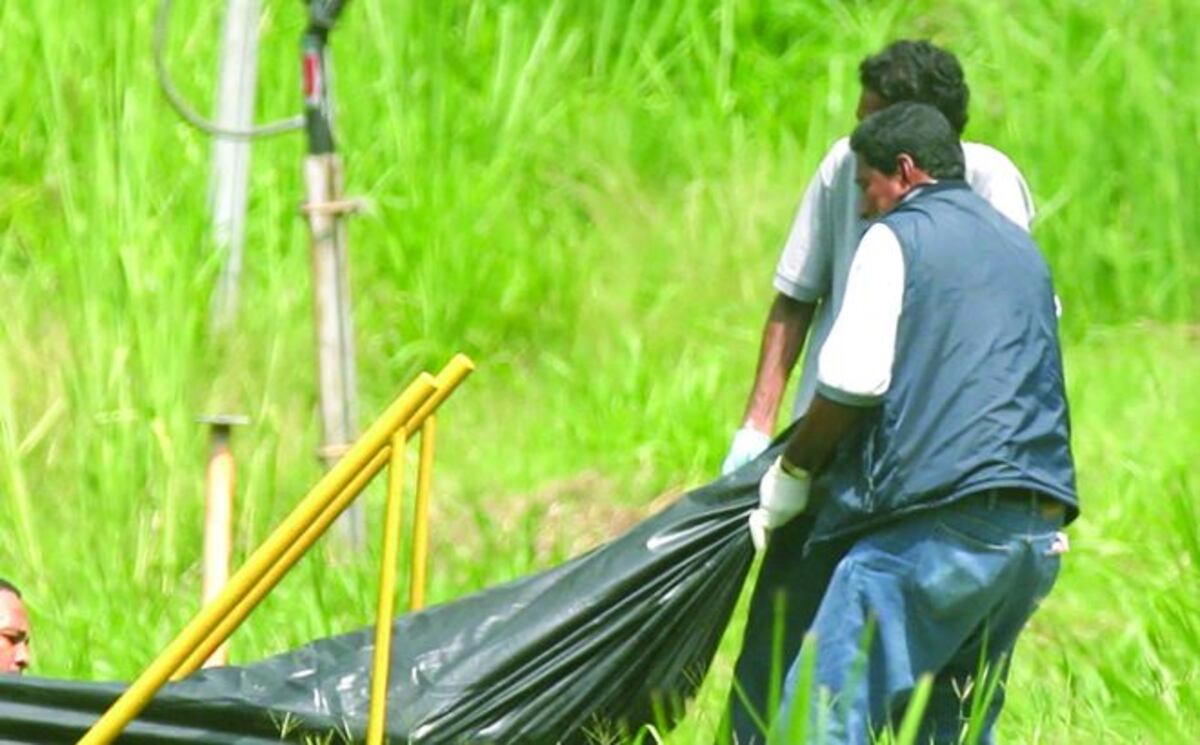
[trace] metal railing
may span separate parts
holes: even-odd
[[[403,475],[403,448],[411,433],[420,432],[422,438],[414,526],[411,602],[413,609],[423,606],[428,528],[428,506],[435,428],[434,412],[475,368],[470,359],[459,353],[435,377],[423,372],[386,410],[238,570],[214,600],[201,610],[79,741],[85,745],[111,743],[144,708],[168,679],[178,679],[198,670],[211,653],[224,642],[385,465],[390,468],[370,704],[368,743],[382,743],[385,727],[387,682],[399,541]]]

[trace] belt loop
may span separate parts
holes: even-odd
[[[990,489],[985,492],[985,503],[988,510],[995,510],[998,500],[998,489]]]

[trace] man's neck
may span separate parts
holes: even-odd
[[[934,179],[929,179],[915,184],[902,196],[898,203],[901,204],[920,193],[925,187],[938,183],[938,181]]]

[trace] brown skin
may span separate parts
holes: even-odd
[[[837,403],[817,394],[787,442],[783,457],[789,468],[798,467],[812,474],[819,473],[828,462],[839,442],[856,426],[866,409]]]
[[[856,181],[862,193],[860,208],[861,215],[868,219],[885,214],[893,209],[910,192],[917,187],[936,182],[918,166],[909,155],[902,153],[897,158],[895,173],[887,174],[871,167],[860,159],[856,165]]]
[[[857,121],[861,121],[871,114],[886,108],[891,103],[878,93],[870,89],[862,91],[856,110]]]
[[[815,303],[797,301],[781,293],[777,293],[764,326],[755,381],[747,407],[744,422],[758,431],[769,434],[773,431],[787,382],[797,361],[816,307]]]
[[[783,456],[786,463],[815,474],[825,466],[837,445],[856,425],[866,409],[837,403],[818,394],[788,441]],[[857,163],[856,180],[862,192],[862,216],[870,218],[885,214],[893,209],[912,190],[935,181],[917,165],[909,155],[902,153],[897,159],[895,174],[886,174],[869,166],[860,158]]]
[[[764,324],[755,378],[743,418],[743,424],[769,435],[774,431],[782,398],[809,331],[816,303],[798,301],[778,292]],[[887,106],[888,102],[872,90],[864,90],[860,96],[855,116],[859,120]]]
[[[22,674],[30,664],[30,629],[28,615],[20,597],[7,590],[0,590],[0,674]]]

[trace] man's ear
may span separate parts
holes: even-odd
[[[918,170],[914,160],[908,153],[901,153],[897,158],[897,172],[901,177],[903,183],[908,186],[915,185]]]

